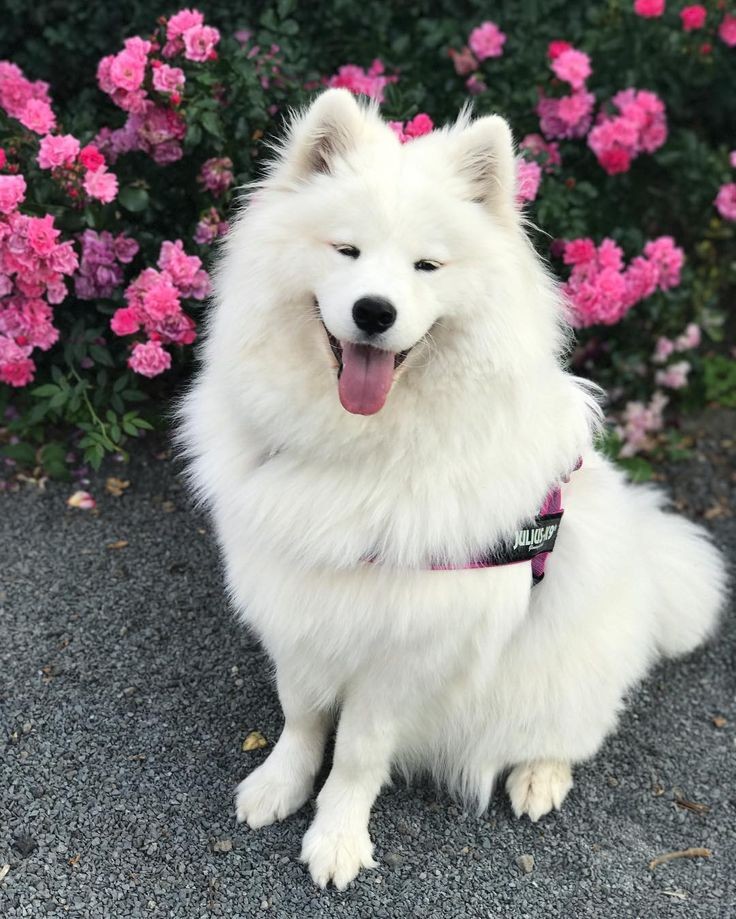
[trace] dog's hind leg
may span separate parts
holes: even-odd
[[[303,697],[286,677],[281,669],[277,675],[278,692],[285,718],[284,728],[279,739],[267,760],[240,783],[236,791],[236,810],[238,822],[246,822],[253,830],[285,818],[300,808],[308,799],[312,791],[315,777],[321,765],[325,743],[331,720],[329,712],[308,707]]]
[[[511,770],[506,783],[506,789],[509,795],[513,811],[518,818],[526,813],[533,822],[554,809],[559,809],[573,784],[571,767],[568,762],[556,760],[539,760],[517,765]]]

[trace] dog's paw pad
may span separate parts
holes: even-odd
[[[284,819],[299,809],[306,801],[311,794],[312,782],[300,781],[298,777],[270,767],[268,760],[238,785],[235,798],[237,821],[241,823],[246,822],[251,829],[257,829]]]
[[[509,795],[514,813],[518,817],[527,814],[533,823],[553,809],[559,809],[573,784],[570,764],[559,761],[540,761],[516,766],[510,773],[506,783],[506,789]]]
[[[319,827],[319,817],[304,836],[301,854],[301,860],[307,864],[312,879],[319,887],[325,888],[331,880],[337,889],[344,890],[357,875],[361,868],[374,868],[378,865],[373,858],[373,845],[367,831],[351,832],[344,830],[324,830]]]

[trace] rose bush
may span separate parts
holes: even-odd
[[[552,0],[543,17],[519,4],[498,3],[490,20],[486,4],[471,2],[476,15],[459,15],[450,0],[420,0],[423,16],[387,3],[374,10],[371,34],[359,27],[365,11],[351,0],[330,0],[319,22],[294,0],[280,0],[263,12],[239,13],[215,1],[150,21],[142,5],[120,7],[88,11],[86,39],[62,21],[18,38],[14,17],[0,26],[0,49],[12,47],[16,57],[0,63],[0,448],[9,463],[35,465],[56,476],[101,462],[106,452],[124,452],[126,440],[161,422],[168,398],[188,370],[209,287],[208,270],[218,238],[225,233],[238,186],[257,178],[266,148],[263,139],[280,132],[288,108],[303,103],[321,86],[343,86],[376,99],[401,141],[408,143],[450,118],[471,98],[478,113],[498,111],[509,117],[519,140],[517,200],[528,216],[535,244],[561,279],[578,339],[570,360],[575,370],[600,382],[610,391],[608,449],[640,472],[646,469],[640,453],[680,449],[676,426],[680,411],[709,400],[736,403],[736,370],[727,339],[736,255],[736,115],[730,87],[736,75],[736,17],[721,3],[608,2],[581,11]],[[58,87],[43,81],[60,47],[69,52],[70,78]]]

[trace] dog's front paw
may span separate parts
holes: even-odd
[[[301,854],[301,860],[307,864],[313,881],[320,887],[325,888],[331,880],[337,889],[344,890],[357,875],[361,868],[374,868],[378,865],[373,858],[373,845],[367,830],[351,831],[344,828],[330,829],[318,816],[304,836]]]
[[[520,818],[525,812],[534,823],[554,808],[558,810],[573,785],[570,763],[549,760],[522,764],[515,767],[511,772],[507,780],[506,787],[515,815]]]
[[[311,793],[312,787],[312,778],[297,775],[294,771],[271,763],[270,758],[243,780],[236,789],[236,813],[238,823],[246,822],[251,829],[257,829],[282,820],[296,811],[305,803]]]

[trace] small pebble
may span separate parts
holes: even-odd
[[[520,870],[525,874],[529,874],[533,871],[535,864],[534,857],[530,854],[523,854],[516,859],[516,863]]]
[[[233,844],[232,839],[228,838],[213,841],[212,850],[217,853],[229,853],[233,848]]]
[[[26,857],[32,853],[37,847],[37,843],[33,838],[26,834],[19,834],[15,836],[13,846],[19,852],[21,856]]]

